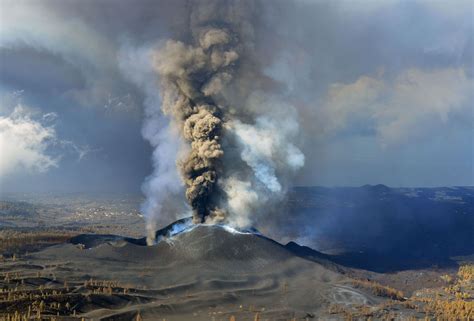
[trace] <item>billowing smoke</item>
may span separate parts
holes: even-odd
[[[173,120],[181,130],[183,137],[190,145],[190,149],[183,158],[179,160],[178,165],[186,187],[186,197],[193,210],[193,216],[196,223],[205,221],[207,216],[213,219],[223,219],[223,212],[219,207],[215,196],[217,185],[218,174],[221,170],[220,162],[224,152],[221,145],[223,119],[225,112],[223,106],[218,106],[213,97],[220,91],[226,80],[230,80],[234,63],[238,56],[236,52],[228,48],[231,35],[225,30],[209,27],[203,27],[193,39],[193,45],[187,45],[181,42],[169,40],[164,47],[156,53],[154,65],[156,70],[160,75],[163,100],[162,105],[163,112],[172,116]]]
[[[194,223],[224,223],[241,227],[251,224],[263,205],[281,198],[286,189],[289,174],[303,165],[305,157],[292,142],[298,136],[298,126],[295,110],[284,102],[277,94],[279,85],[263,73],[263,63],[256,50],[257,28],[260,6],[257,1],[189,1],[189,15],[174,40],[167,40],[151,53],[153,70],[158,77],[162,112],[169,120],[169,125],[162,127],[174,129],[180,137],[174,141],[185,141],[185,145],[179,145],[179,151],[168,155],[159,151],[170,142],[165,142],[162,130],[146,137],[156,148],[154,156],[158,157],[153,176],[157,179],[166,178],[163,168],[177,155],[176,164],[185,186],[186,199],[191,208]],[[161,190],[155,190],[156,194],[147,193],[147,204],[155,205],[144,209],[147,216],[153,223],[160,214],[160,208],[169,189],[163,186]],[[156,105],[148,109],[147,128],[160,121],[149,115],[156,115]]]

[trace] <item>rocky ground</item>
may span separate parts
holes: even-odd
[[[470,188],[440,189],[390,189],[380,186],[355,189],[304,189],[290,194],[288,222],[280,226],[288,227],[287,239],[271,234],[276,240],[266,237],[256,230],[238,231],[222,226],[189,226],[185,219],[157,231],[157,245],[147,247],[143,234],[143,219],[138,210],[141,199],[134,196],[112,195],[105,197],[64,196],[58,197],[26,196],[3,199],[0,203],[0,320],[40,319],[45,320],[256,320],[467,320],[474,318],[474,260],[471,233],[473,194]],[[292,234],[305,221],[318,225],[319,238],[303,240]],[[430,225],[425,207],[437,217],[451,215],[449,220]],[[326,220],[333,215],[344,225],[338,231]],[[378,222],[379,234],[364,228],[369,222]],[[396,209],[398,203],[408,206],[403,213]],[[389,232],[397,230],[404,232],[394,238]],[[324,244],[325,253],[315,250]],[[437,235],[441,235],[434,242],[428,241]],[[354,220],[355,210],[361,222]],[[302,246],[292,240],[313,246]]]
[[[464,265],[457,271],[408,271],[387,275],[340,266],[328,260],[323,255],[307,257],[270,239],[255,233],[237,231],[227,227],[199,225],[188,228],[178,234],[170,235],[170,227],[158,232],[159,242],[153,246],[146,246],[144,240],[110,235],[80,235],[34,252],[3,257],[0,272],[0,316],[8,321],[38,318],[50,320],[290,320],[396,319],[400,320],[458,316],[467,320],[473,314],[473,265]],[[396,288],[387,284],[401,285]]]

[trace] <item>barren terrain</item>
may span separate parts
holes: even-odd
[[[102,212],[82,221],[74,217],[75,213],[87,213],[82,206],[73,206],[64,201],[64,214],[53,206],[31,201],[22,203],[8,200],[6,216],[5,203],[0,234],[0,319],[7,320],[41,319],[46,320],[293,320],[399,319],[450,319],[467,320],[473,317],[474,275],[472,256],[464,255],[450,258],[449,264],[426,264],[384,271],[383,266],[374,269],[357,267],[360,257],[353,252],[345,252],[344,256],[320,252],[293,242],[281,244],[261,234],[257,230],[240,231],[224,226],[192,225],[185,219],[157,231],[157,245],[146,246],[139,214],[124,208],[134,208],[139,202],[93,201],[81,200],[90,211],[97,212],[94,208],[105,208]],[[34,225],[43,217],[52,217],[51,224]],[[22,215],[30,217],[20,224]]]

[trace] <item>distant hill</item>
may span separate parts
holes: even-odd
[[[270,207],[262,209],[256,220],[256,228],[263,234],[283,244],[288,244],[300,254],[308,254],[309,248],[329,256],[331,260],[344,265],[379,271],[396,270],[454,264],[453,257],[474,254],[474,187],[404,188],[391,188],[381,184],[356,187],[297,187],[289,191],[286,199],[276,211]],[[26,198],[22,196],[0,201],[0,229],[31,229],[55,227],[78,228],[103,226],[95,233],[104,233],[139,236],[143,235],[143,218],[138,211],[140,198],[131,198],[126,195],[102,198],[97,195],[90,199],[82,195],[64,197],[52,195],[48,198]],[[157,240],[170,233],[175,233],[185,226],[185,221],[179,221],[157,232]],[[81,243],[93,246],[98,238],[87,239],[84,235]],[[104,239],[113,240],[115,235],[103,235]],[[147,243],[143,238],[132,241],[141,244]],[[295,245],[308,246],[299,250]],[[314,252],[308,255],[314,257]]]
[[[279,216],[275,224],[280,230],[277,239],[284,237],[310,247],[333,255],[339,263],[352,264],[358,267],[380,270],[406,268],[414,265],[450,264],[450,257],[474,254],[474,187],[408,188],[390,188],[384,185],[366,185],[361,187],[341,187],[337,188],[315,187],[298,187],[289,192],[285,214]]]

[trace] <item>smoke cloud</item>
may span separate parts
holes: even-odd
[[[143,210],[148,220],[149,243],[153,242],[153,230],[159,217],[163,215],[164,205],[180,192],[173,175],[177,172],[170,167],[175,164],[185,189],[184,193],[195,223],[223,223],[243,227],[252,224],[261,206],[281,199],[286,190],[290,174],[304,165],[304,156],[294,143],[299,131],[295,110],[276,94],[277,83],[263,73],[264,66],[257,58],[255,41],[261,5],[256,1],[229,2],[212,0],[208,1],[191,1],[185,21],[172,38],[144,51],[151,62],[151,71],[136,73],[137,67],[128,68],[134,63],[125,63],[122,69],[128,72],[134,82],[146,88],[148,99],[143,135],[154,147],[154,172],[143,186],[147,198]],[[129,57],[125,61],[131,62],[141,60]],[[157,102],[157,92],[161,99]]]
[[[305,165],[293,182],[297,185],[362,185],[366,183],[406,186],[472,185],[472,158],[471,147],[472,99],[466,83],[472,84],[472,68],[473,44],[470,1],[460,0],[453,6],[423,0],[406,3],[391,1],[358,4],[348,1],[273,0],[237,5],[224,1],[219,5],[202,2],[198,5],[188,1],[116,0],[112,6],[108,1],[22,1],[0,0],[2,27],[0,31],[0,92],[24,90],[26,104],[59,114],[58,135],[102,150],[78,168],[74,159],[63,159],[59,167],[35,178],[35,184],[39,189],[71,186],[71,190],[98,188],[102,190],[135,189],[151,171],[149,144],[140,137],[141,116],[152,109],[161,119],[155,129],[169,126],[160,109],[160,98],[149,107],[150,87],[159,96],[152,64],[155,47],[164,48],[167,38],[206,51],[213,47],[213,41],[226,42],[238,56],[213,54],[213,65],[235,64],[229,73],[219,73],[201,89],[205,95],[224,96],[230,107],[241,111],[250,92],[262,91],[285,96],[298,110],[301,140],[298,144],[305,154]],[[148,51],[129,62],[132,68],[148,67],[143,72],[149,83],[135,86],[124,76],[121,57],[124,49],[129,54]],[[196,23],[212,21],[211,28],[216,30],[196,42]],[[13,178],[5,185],[15,189],[31,189],[30,181]],[[174,194],[182,196],[180,175],[173,172]],[[242,122],[252,124],[253,117],[239,116]],[[175,168],[175,156],[168,156],[169,167]],[[168,212],[162,209],[159,217],[168,218]],[[164,131],[168,139],[177,139]],[[444,170],[451,167],[460,169],[456,171]],[[224,159],[230,154],[225,149]]]

